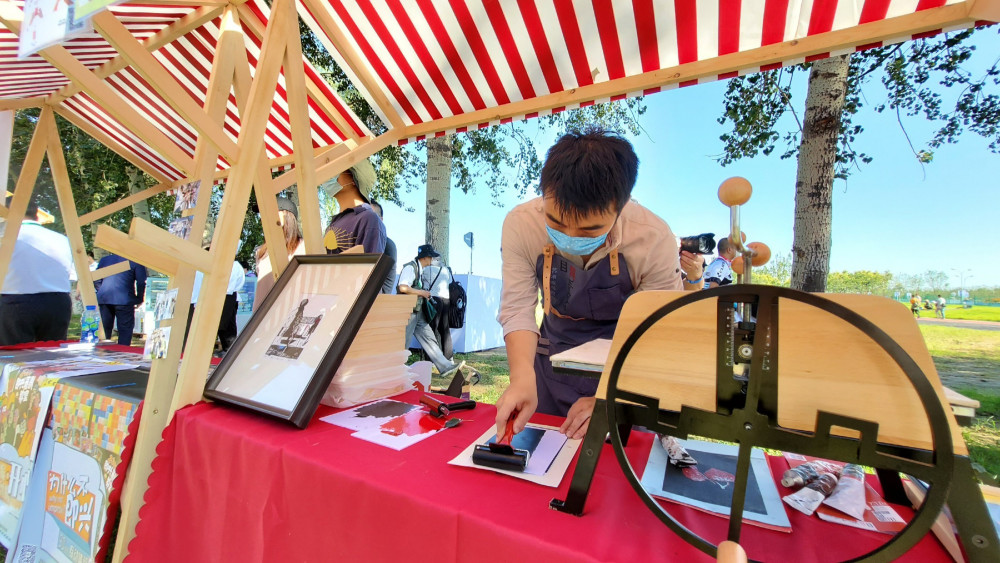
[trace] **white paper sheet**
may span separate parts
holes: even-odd
[[[477,440],[448,463],[454,465],[486,470],[508,475],[550,487],[558,487],[564,477],[569,465],[580,446],[581,440],[567,439],[554,427],[533,424],[529,424],[525,427],[544,430],[544,435],[532,452],[525,472],[520,472],[497,469],[473,464],[472,455],[476,445],[485,444],[495,437],[495,430],[492,426]]]
[[[353,430],[358,431],[377,429],[386,422],[396,417],[420,408],[419,406],[389,399],[385,399],[355,407],[351,409],[322,417],[321,421]]]

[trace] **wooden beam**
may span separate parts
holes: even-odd
[[[270,168],[262,163],[266,156],[262,145],[260,154],[262,161],[254,180],[254,192],[256,196],[265,242],[268,249],[282,249],[286,248],[283,230],[280,226],[280,218],[276,199],[272,193]],[[247,113],[247,103],[252,84],[250,75],[248,58],[245,49],[237,53],[234,80],[234,89],[237,108],[241,117],[241,121],[249,117]],[[288,264],[287,252],[268,251],[267,256],[271,266],[272,274],[278,276]]]
[[[130,239],[146,245],[160,252],[164,252],[176,258],[178,262],[185,264],[203,272],[208,273],[214,269],[211,255],[201,247],[200,242],[194,242],[180,238],[159,227],[137,217],[132,220],[128,236]],[[191,236],[195,236],[196,234],[193,230]]]
[[[390,127],[395,129],[405,127],[404,123],[375,78],[364,64],[343,32],[335,23],[329,11],[329,7],[317,0],[302,0],[303,3],[345,62],[360,83],[355,85],[364,92],[368,93],[378,109],[386,118]]]
[[[48,163],[51,171],[65,230],[73,255],[73,261],[78,279],[77,288],[84,306],[98,306],[96,291],[89,267],[89,262],[82,234],[81,227],[60,138],[53,111],[50,106],[44,106],[42,114],[51,117],[45,121]],[[104,334],[110,333],[110,327],[104,327],[101,319]]]
[[[93,271],[90,276],[93,281],[106,278],[107,277],[130,270],[131,264],[127,261],[118,262],[111,265],[99,268]]]
[[[319,208],[318,187],[313,149],[310,118],[308,112],[308,93],[306,87],[306,80],[302,63],[302,54],[298,28],[298,18],[289,21],[288,36],[284,59],[284,72],[295,163],[296,182],[300,205],[299,214],[307,254],[321,254],[325,252],[323,240],[323,227]],[[270,190],[263,190],[270,195]]]
[[[121,562],[128,553],[128,545],[134,536],[144,498],[161,434],[172,416],[170,407],[174,394],[181,354],[185,344],[185,335],[182,330],[187,324],[195,276],[194,268],[180,264],[169,285],[177,291],[177,303],[183,304],[175,308],[166,356],[153,362],[144,403],[146,407],[137,436],[136,446],[130,468],[130,483],[122,497],[122,507],[115,552],[112,559],[116,563]],[[204,110],[210,123],[221,127],[224,122],[227,103],[233,80],[234,59],[239,52],[245,53],[245,42],[234,7],[228,5],[223,12],[204,105]],[[200,193],[192,215],[192,233],[203,234],[209,212],[218,151],[201,136],[195,149],[195,167],[193,178],[200,181]],[[198,247],[199,254],[205,252]]]
[[[80,220],[81,224],[88,224],[98,220],[154,196],[167,191],[172,187],[172,183],[159,183],[159,184],[136,193],[101,208],[80,216]]]
[[[400,139],[413,138],[523,115],[555,108],[562,107],[704,78],[713,78],[721,74],[800,59],[813,55],[834,52],[876,42],[959,25],[972,25],[981,15],[993,20],[1000,19],[1000,9],[996,0],[978,0],[970,7],[969,2],[947,5],[897,17],[722,56],[573,89],[406,127],[399,135]],[[316,0],[304,0],[307,5]]]
[[[350,141],[335,145],[331,145],[327,147],[315,157],[313,167],[320,168],[343,156],[358,147],[358,143]],[[271,188],[277,194],[286,190],[295,183],[295,170],[289,170],[271,181]],[[374,137],[367,137],[361,141],[364,143],[374,139]]]
[[[158,60],[139,43],[128,29],[109,11],[102,11],[90,17],[96,29],[126,60],[133,68],[143,76],[157,93],[192,127],[202,136],[206,137],[225,158],[231,162],[238,159],[236,144],[230,139],[221,126],[216,126],[209,120],[204,110],[192,97],[188,95],[177,81]]]
[[[165,45],[199,27],[215,18],[222,12],[223,5],[206,5],[195,9],[175,21],[144,41],[143,45],[146,50],[153,51]],[[108,77],[129,65],[123,56],[119,55],[93,70],[95,75],[102,79]],[[57,104],[79,92],[81,88],[76,84],[69,84],[49,96],[48,103]],[[241,3],[247,0],[233,0],[233,3]]]
[[[53,106],[56,113],[129,162],[159,182],[164,183],[171,182],[162,172],[156,170],[146,162],[138,158],[133,152],[86,120],[69,111],[64,106]]]
[[[8,217],[3,236],[0,240],[0,291],[3,286],[21,224],[31,199],[42,161],[47,148],[46,137],[48,130],[48,122],[53,120],[51,112],[43,112],[36,124],[12,197],[10,206],[7,210]]]
[[[326,164],[317,168],[317,183],[321,184],[335,177],[352,166],[399,140],[395,131],[390,131],[377,137],[371,138],[354,149],[338,157],[331,160]]]
[[[309,93],[313,98],[321,107],[334,121],[338,128],[346,135],[348,139],[358,140],[359,136],[331,102],[327,98],[325,94],[311,81],[307,81],[306,85]],[[240,8],[242,21],[251,32],[259,38],[263,36],[263,25],[257,17],[244,4]]]
[[[189,171],[193,166],[192,159],[183,153],[179,146],[169,139],[166,135],[147,120],[115,91],[73,56],[70,52],[60,45],[55,45],[42,50],[39,55],[76,83],[96,101],[110,115],[119,121],[177,168],[183,171]],[[4,8],[0,13],[0,20],[16,35],[20,36],[20,23],[5,18],[10,9]]]
[[[99,247],[132,261],[143,265],[149,268],[171,276],[175,275],[180,267],[180,262],[176,257],[129,238],[129,236],[106,225],[100,224],[97,229],[94,239],[94,246]]]
[[[13,99],[4,99],[0,100],[0,111],[14,110],[18,110],[37,107],[41,107],[45,102],[45,97],[29,97],[31,98]]]
[[[250,90],[238,141],[239,153],[245,157],[235,164],[229,178],[214,232],[211,253],[215,262],[228,263],[235,254],[253,183],[260,169],[256,157],[262,150],[268,117],[275,93],[286,41],[285,32],[290,24],[288,20],[298,21],[294,0],[275,0],[272,5],[272,17],[265,32],[252,86]],[[205,276],[192,325],[192,336],[186,346],[170,412],[199,400],[202,396],[206,378],[206,369],[209,364],[214,346],[214,338],[207,337],[216,333],[229,277],[229,269],[219,268]]]

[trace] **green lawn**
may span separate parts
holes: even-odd
[[[991,306],[974,306],[970,308],[961,308],[960,306],[949,304],[945,310],[946,319],[953,320],[971,320],[1000,322],[1000,306],[995,307]],[[920,314],[922,318],[934,318],[936,313],[932,310],[921,309]],[[909,307],[908,303],[903,305]]]

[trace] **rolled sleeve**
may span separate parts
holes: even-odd
[[[535,268],[538,255],[520,231],[522,226],[518,215],[509,214],[504,222],[502,233],[502,289],[500,310],[497,318],[503,328],[504,336],[515,331],[524,330],[539,333],[535,318],[535,312],[538,302],[538,286]]]
[[[668,228],[650,247],[644,266],[641,270],[642,274],[636,285],[636,291],[663,290],[683,290],[679,257],[679,248],[675,238]]]

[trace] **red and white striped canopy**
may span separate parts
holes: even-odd
[[[389,99],[392,109],[410,126],[617,79],[621,79],[852,27],[952,4],[973,4],[962,0],[416,0],[304,0],[306,6],[321,6],[346,36],[350,46]],[[762,69],[750,59],[736,71],[617,94],[610,100]],[[335,56],[344,58],[312,12],[299,9],[302,16]],[[558,111],[605,100],[596,99],[573,103],[538,112]],[[877,45],[850,44],[834,54]],[[803,61],[788,60],[766,65],[765,69]],[[911,39],[914,34],[888,38],[886,43]],[[481,127],[513,119],[509,118],[471,125]],[[438,134],[456,129],[431,130]],[[831,55],[829,51],[813,58]]]
[[[153,52],[154,56],[200,106],[204,104],[221,21],[216,17]],[[146,81],[139,72],[129,66],[105,78],[106,83],[127,103],[152,123],[188,156],[194,155],[198,134]],[[0,98],[24,98],[51,95],[71,81],[39,55],[33,55],[22,61],[17,60],[17,36],[5,28],[0,34]],[[185,174],[111,115],[86,93],[80,92],[66,99],[62,105],[65,110],[106,135],[117,145],[111,148],[129,153],[145,163],[156,176],[170,180],[183,179]],[[308,62],[303,61],[307,80],[313,85],[309,98],[313,148],[337,144],[348,138],[364,137],[371,134]],[[110,8],[117,18],[142,42],[195,10],[190,6],[139,6],[131,4]],[[265,137],[265,151],[269,159],[280,159],[293,154],[286,91],[282,72],[272,108]],[[66,49],[92,70],[117,56],[117,52],[100,36],[95,33],[66,42]],[[260,23],[260,27],[243,23],[248,59],[251,67],[256,66],[262,40],[257,32],[267,24],[268,8],[259,0],[253,0],[246,5]],[[236,141],[241,123],[235,99],[231,94],[228,105],[224,130],[231,140]],[[220,157],[217,168],[224,170],[230,165]],[[346,132],[337,123],[346,124]]]

